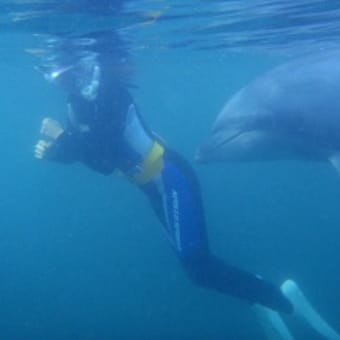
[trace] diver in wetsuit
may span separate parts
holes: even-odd
[[[99,57],[86,59],[72,65],[55,70],[48,75],[49,79],[61,84],[68,92],[68,122],[66,128],[53,119],[45,118],[42,123],[41,137],[35,148],[35,156],[40,159],[45,159],[65,163],[80,162],[102,174],[109,175],[117,169],[146,194],[170,239],[180,261],[193,282],[204,287],[243,299],[252,303],[260,304],[281,312],[292,312],[293,308],[291,304],[282,293],[279,288],[257,276],[229,265],[213,255],[209,248],[207,237],[205,220],[199,185],[195,174],[190,165],[177,153],[164,144],[144,123],[127,87],[111,75],[109,60]]]

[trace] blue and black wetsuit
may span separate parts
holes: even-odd
[[[70,95],[68,125],[63,134],[59,136],[49,155],[51,159],[64,162],[80,161],[96,171],[108,175],[117,168],[128,177],[147,195],[169,238],[185,270],[196,284],[255,303],[259,303],[278,311],[287,312],[292,311],[292,306],[277,287],[254,275],[229,265],[213,255],[209,248],[206,230],[206,226],[199,185],[193,169],[179,154],[169,149],[145,126],[129,93],[125,86],[100,86],[96,99],[90,101],[77,94]]]

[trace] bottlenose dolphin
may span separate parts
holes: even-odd
[[[305,58],[300,58],[277,67],[254,80],[239,91],[228,101],[218,116],[214,124],[209,139],[198,149],[196,157],[198,161],[206,162],[217,161],[254,161],[296,159],[309,159],[317,161],[330,161],[340,174],[340,50],[318,53]]]

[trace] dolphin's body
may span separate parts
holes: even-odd
[[[197,159],[204,162],[217,161],[256,161],[290,159],[305,159],[330,161],[340,173],[340,50],[329,52],[321,53],[285,64],[274,69],[259,77],[236,93],[226,104],[215,122],[210,137],[198,150]]]

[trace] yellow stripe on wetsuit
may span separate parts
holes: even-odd
[[[156,141],[153,145],[151,149],[146,158],[145,158],[140,171],[131,178],[136,183],[141,185],[146,183],[150,181],[163,170],[164,164],[163,157],[165,149],[161,144]]]

